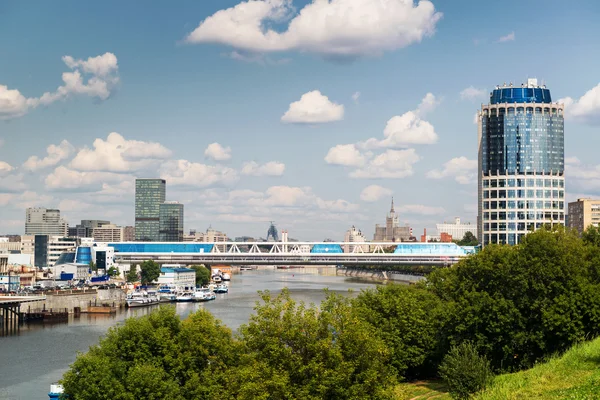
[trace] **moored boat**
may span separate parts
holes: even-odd
[[[225,284],[220,284],[216,286],[214,290],[215,293],[228,293],[228,286]]]
[[[181,291],[177,293],[176,297],[176,301],[179,302],[190,302],[194,301],[194,293],[191,291]]]
[[[194,293],[194,301],[199,302],[208,301],[216,299],[216,297],[214,293],[208,288],[197,288]]]
[[[126,302],[128,308],[136,307],[147,306],[159,303],[159,299],[154,291],[149,292],[145,291],[135,291],[127,295]]]
[[[222,281],[230,281],[231,279],[231,278],[230,274],[226,273],[222,273],[221,277]]]

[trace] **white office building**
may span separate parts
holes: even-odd
[[[471,232],[477,238],[477,228],[476,224],[466,223],[462,223],[460,218],[456,217],[453,223],[443,222],[445,223],[437,224],[436,225],[438,236],[444,233],[451,235],[453,240],[462,240],[464,236],[467,232]]]
[[[178,265],[171,265],[165,264],[161,269],[160,275],[158,279],[158,285],[171,285],[179,287],[183,286],[194,287],[196,280],[196,274],[194,270],[189,268],[183,268]]]
[[[344,252],[351,252],[359,250],[355,248],[358,247],[350,243],[362,243],[367,242],[366,238],[361,231],[354,226],[352,226],[348,231],[347,229],[344,239],[344,243],[343,248]],[[369,252],[369,245],[362,245],[362,249],[359,249],[365,252]]]
[[[25,235],[53,235],[68,236],[68,225],[66,221],[60,217],[60,210],[56,209],[36,208],[26,208],[25,229]]]

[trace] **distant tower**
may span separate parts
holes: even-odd
[[[395,211],[394,204],[394,200],[392,196],[390,212],[386,220],[386,239],[395,242],[396,240],[395,229],[399,224],[399,218]]]
[[[271,224],[268,230],[266,239],[268,242],[271,237],[272,241],[279,241],[278,231],[277,230],[272,220],[271,223]]]

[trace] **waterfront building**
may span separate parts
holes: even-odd
[[[399,221],[399,216],[395,211],[393,198],[392,197],[390,213],[387,215],[385,227],[376,223],[373,241],[376,242],[399,242],[412,240],[412,229],[408,226],[400,226]]]
[[[97,242],[120,242],[124,241],[124,228],[113,224],[107,224],[99,227],[94,228],[91,233],[91,237]]]
[[[564,168],[564,104],[552,103],[549,89],[538,84],[536,79],[528,79],[527,83],[516,87],[511,84],[496,88],[490,95],[490,103],[482,106],[477,116],[478,126],[478,239],[484,246],[491,243],[518,244],[527,233],[544,225],[564,224],[565,219],[564,192],[565,185]]]
[[[122,241],[128,242],[133,241],[135,241],[135,227],[133,226],[125,226],[123,229],[123,237]]]
[[[140,241],[156,241],[160,240],[160,236],[159,232],[160,204],[165,203],[166,189],[166,181],[163,179],[136,179],[135,194],[135,240]]]
[[[26,208],[25,225],[25,235],[53,235],[68,236],[68,224],[60,215],[60,210],[56,209],[38,208]]]
[[[580,234],[590,226],[598,227],[600,223],[600,200],[597,199],[581,198],[576,201],[568,203],[568,227],[577,230]]]
[[[183,204],[171,201],[160,204],[159,209],[159,240],[163,242],[179,242],[183,241],[184,217],[184,208]]]
[[[178,287],[196,287],[196,274],[194,270],[189,268],[183,268],[178,265],[171,265],[165,264],[161,269],[160,275],[158,279],[158,285],[172,285]]]
[[[347,243],[343,247],[344,252],[349,252],[358,251],[369,252],[369,245],[364,245],[358,246],[361,249],[356,249],[356,245],[350,244],[358,242],[361,243],[367,242],[366,238],[361,231],[353,225],[351,228],[346,231],[344,238],[344,242]]]
[[[68,236],[71,237],[89,238],[93,237],[93,230],[102,226],[110,224],[110,221],[100,220],[81,220],[81,223],[73,227],[69,227]]]
[[[451,236],[455,240],[462,240],[466,233],[471,232],[477,238],[477,229],[476,224],[466,223],[461,223],[461,219],[459,217],[455,217],[454,223],[450,223],[446,222],[440,224],[436,224],[437,231],[440,236],[444,233]]]
[[[76,238],[72,238],[60,236],[40,235],[35,235],[34,244],[34,265],[41,269],[53,266],[64,252],[74,252],[79,243]]]
[[[218,231],[209,226],[205,233],[194,230],[190,230],[189,235],[185,235],[182,241],[187,242],[193,242],[216,243],[224,243],[230,241],[226,233]],[[218,245],[219,251],[224,251],[225,248],[224,245]]]

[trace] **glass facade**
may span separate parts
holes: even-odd
[[[159,220],[160,214],[160,204],[165,203],[166,189],[166,182],[162,179],[136,179],[135,198],[135,235],[136,241],[160,241],[160,236],[159,232],[160,228]]]
[[[518,244],[524,235],[544,225],[564,224],[565,195],[564,168],[564,108],[563,104],[551,103],[550,90],[538,86],[534,79],[524,87],[516,88],[508,87],[498,88],[491,93],[489,105],[484,105],[479,114],[479,174],[478,207],[479,241],[485,245],[494,243]]]
[[[454,243],[402,243],[397,245],[394,251],[395,254],[403,254],[426,255],[437,255],[460,256],[468,254],[466,250]]]
[[[312,248],[310,252],[313,253],[343,253],[343,251],[341,245],[335,244],[330,245],[328,244],[315,244]]]
[[[91,248],[89,247],[78,247],[76,251],[75,260],[76,263],[81,264],[88,264],[92,261],[92,257]]]
[[[193,243],[111,243],[107,246],[114,248],[115,253],[207,253],[211,252],[213,248],[213,244]]]
[[[168,203],[170,202],[160,204],[159,211],[159,240],[162,242],[179,242],[183,241],[184,217],[184,208],[183,204],[177,203]]]

